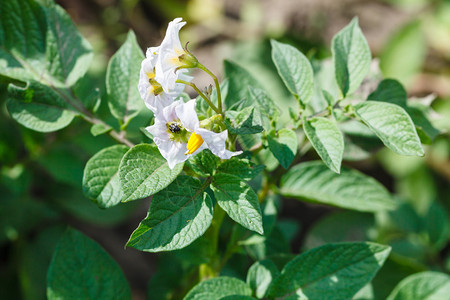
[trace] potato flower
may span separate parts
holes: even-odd
[[[182,47],[179,37],[179,31],[187,22],[182,22],[182,18],[177,18],[169,23],[165,36],[159,48],[158,55],[155,68],[156,80],[161,83],[162,89],[167,93],[171,93],[177,89],[177,79],[188,81],[180,77],[185,77],[187,72],[186,68],[195,68],[198,63],[197,59],[188,51]]]
[[[174,99],[182,93],[185,87],[184,84],[175,82],[180,79],[188,83],[193,78],[185,73],[189,72],[185,69],[175,69],[181,65],[178,63],[174,66],[175,61],[179,61],[177,54],[179,52],[181,56],[184,51],[181,46],[178,35],[179,31],[186,22],[181,22],[181,17],[169,23],[165,38],[160,46],[147,48],[146,57],[141,63],[140,78],[138,85],[139,92],[147,107],[155,113],[160,109],[173,103]]]
[[[228,135],[227,130],[217,133],[201,127],[197,114],[195,110],[196,100],[191,100],[185,103],[181,100],[178,100],[165,107],[155,115],[155,120],[154,125],[148,127],[145,129],[153,135],[155,143],[158,147],[162,156],[167,160],[170,168],[173,169],[175,165],[186,160],[191,156],[195,155],[204,149],[209,148],[213,154],[223,159],[228,159],[233,156],[241,154],[243,151],[232,152],[226,149],[225,145]]]

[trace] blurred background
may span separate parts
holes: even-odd
[[[386,148],[373,155],[347,157],[344,163],[376,178],[397,196],[402,205],[392,213],[373,215],[347,211],[285,199],[281,203],[281,216],[289,250],[294,253],[328,242],[350,240],[371,240],[394,246],[393,254],[374,281],[375,298],[383,299],[401,278],[418,271],[432,269],[448,273],[450,269],[449,225],[450,191],[450,1],[440,0],[163,0],[58,0],[93,47],[95,56],[89,74],[92,86],[105,90],[104,76],[109,59],[125,40],[128,30],[134,31],[144,52],[147,47],[160,45],[169,21],[181,16],[188,23],[181,32],[181,43],[189,42],[189,48],[200,61],[221,78],[223,73],[223,60],[228,59],[246,68],[268,91],[276,101],[288,101],[291,96],[281,82],[271,61],[270,38],[294,45],[314,61],[329,58],[332,37],[356,15],[373,54],[384,77],[396,79],[403,83],[412,102],[426,111],[434,127],[441,132],[430,145],[426,145],[426,157],[420,158],[398,156]],[[103,210],[83,196],[81,185],[84,165],[94,153],[115,142],[106,136],[93,137],[89,132],[89,125],[80,120],[63,130],[48,134],[37,133],[20,126],[10,118],[5,106],[7,81],[0,78],[1,127],[0,136],[0,299],[45,299],[46,271],[57,240],[67,224],[79,229],[102,245],[122,267],[131,285],[134,299],[158,299],[155,288],[164,286],[160,270],[171,254],[151,254],[123,248],[129,236],[146,214],[149,202],[142,200]],[[139,134],[139,128],[147,125],[151,116],[145,111],[130,126],[130,134]],[[200,88],[211,84],[210,79],[202,73],[195,73],[195,81]],[[317,159],[315,151],[309,151],[303,159]],[[104,114],[107,108],[103,102],[99,112]],[[155,289],[147,294],[147,285]]]

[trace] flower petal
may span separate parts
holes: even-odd
[[[169,94],[176,93],[180,90],[180,86],[176,86],[176,81],[181,74],[185,74],[188,70],[181,70],[175,71],[180,65],[178,57],[184,53],[179,37],[179,31],[187,22],[182,22],[182,18],[177,18],[169,23],[165,36],[160,46],[158,59],[156,63],[156,79],[161,85],[164,91]]]
[[[179,105],[175,108],[176,112],[176,113],[182,124],[187,130],[193,132],[199,125],[199,120],[196,111],[195,112],[196,100],[194,99]]]
[[[173,21],[169,22],[165,37],[162,42],[160,47],[171,46],[171,48],[175,48],[182,49],[181,43],[179,37],[179,32],[181,28],[187,23],[182,21],[182,18],[175,18]]]
[[[195,131],[196,133],[201,135],[208,148],[210,149],[212,153],[219,157],[223,159],[228,159],[234,156],[238,155],[242,153],[242,151],[233,152],[226,150],[225,143],[228,136],[227,130],[219,133],[216,133],[203,128],[197,128]]]
[[[184,154],[186,151],[186,144],[176,142],[172,141],[165,141],[155,137],[154,142],[158,147],[162,156],[167,160],[170,169],[174,168],[176,164],[183,162],[188,159],[188,156]]]

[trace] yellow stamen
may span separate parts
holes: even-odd
[[[161,86],[155,79],[155,71],[151,72],[146,72],[146,74],[149,80],[150,87],[148,91],[149,94],[152,94],[156,96],[162,93],[163,91],[162,87]]]
[[[188,151],[186,151],[185,155],[194,153],[203,143],[204,141],[200,135],[193,132],[190,137],[188,141],[187,146]]]

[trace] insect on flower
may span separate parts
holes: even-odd
[[[162,156],[167,160],[170,168],[173,169],[175,165],[188,159],[190,156],[195,155],[204,149],[209,148],[212,153],[223,159],[228,159],[233,156],[241,154],[241,151],[233,152],[226,150],[225,143],[228,137],[227,130],[217,133],[201,127],[195,110],[196,100],[191,100],[185,104],[182,100],[177,100],[157,113],[154,125],[145,128],[153,135],[155,143],[158,147]]]

